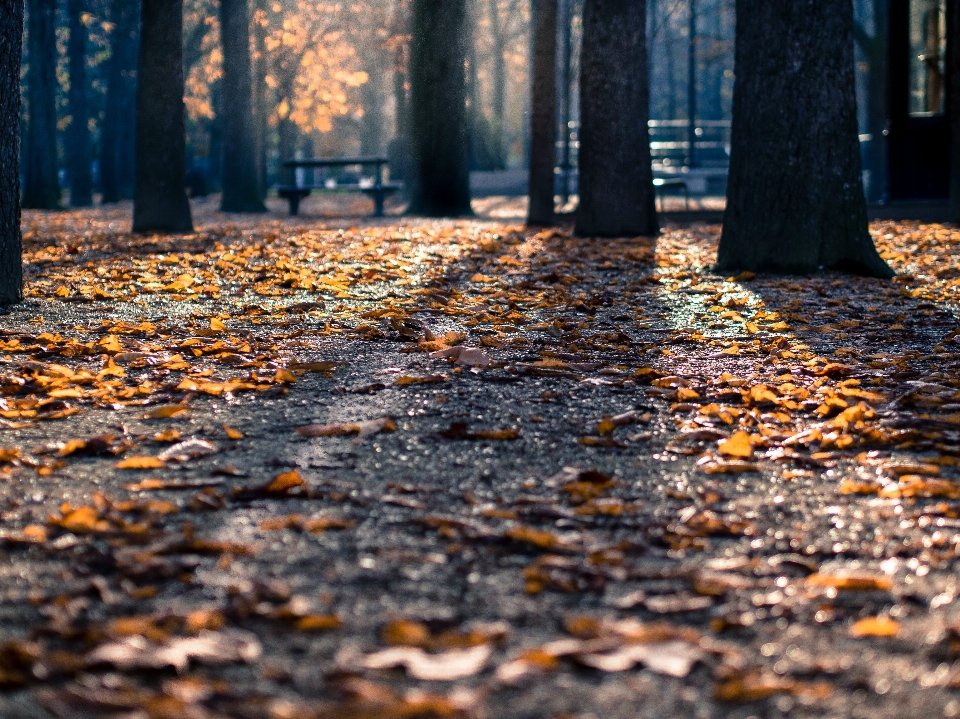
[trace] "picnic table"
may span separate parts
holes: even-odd
[[[375,208],[374,217],[383,217],[385,199],[403,188],[400,184],[384,182],[384,168],[390,161],[385,157],[355,157],[351,158],[310,158],[287,161],[283,163],[284,167],[309,169],[344,168],[355,166],[376,168],[372,179],[362,179],[358,182],[339,183],[336,178],[325,178],[317,180],[315,171],[309,183],[298,177],[293,184],[282,185],[278,187],[278,195],[288,200],[290,215],[297,216],[301,200],[315,191],[324,192],[361,192],[373,200]]]

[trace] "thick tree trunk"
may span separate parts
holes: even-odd
[[[466,19],[465,0],[414,0],[411,57],[411,100],[414,185],[409,213],[431,216],[455,216],[472,214],[470,202],[465,63],[466,47]]]
[[[537,0],[536,6],[533,63],[529,198],[528,225],[553,225],[555,206],[555,181],[557,122],[557,32],[558,6],[557,0]]]
[[[140,31],[140,3],[127,0],[114,0],[111,4],[110,19],[114,26],[110,40],[111,55],[107,66],[107,90],[100,144],[100,181],[103,203],[115,203],[133,197],[135,160],[137,69]]]
[[[133,232],[193,232],[191,213],[184,186],[186,170],[183,53],[183,0],[142,0],[142,28],[137,99],[136,169]]]
[[[261,199],[257,172],[253,109],[253,96],[250,40],[249,0],[220,0],[220,19],[223,60],[222,98],[221,105],[223,133],[222,156],[222,194],[221,211],[228,212],[262,213],[267,211]]]
[[[56,69],[57,54],[55,17],[57,0],[31,0],[28,22],[28,62],[27,83],[29,119],[27,129],[26,166],[24,170],[23,208],[50,210],[60,209],[61,193],[59,185],[57,160]]]
[[[645,3],[632,0],[586,0],[584,8],[581,71],[581,106],[580,201],[575,231],[578,236],[593,237],[654,236],[659,232],[654,193],[648,130],[649,92],[646,45]]]
[[[719,271],[743,270],[782,273],[809,273],[825,267],[881,278],[894,275],[876,252],[869,233],[862,183],[855,94],[852,4],[850,0],[737,0],[737,36],[731,157],[727,202],[717,267]]]
[[[67,134],[67,153],[69,165],[70,185],[70,205],[75,208],[92,206],[91,140],[89,126],[89,106],[86,69],[87,45],[87,30],[82,18],[85,8],[86,0],[68,0],[67,5],[69,34],[68,51],[70,86],[68,99],[71,122]]]
[[[0,306],[21,302],[23,293],[20,187],[20,132],[21,98],[20,79],[24,7],[23,0],[0,0]]]

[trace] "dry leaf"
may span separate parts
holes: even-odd
[[[143,470],[164,468],[165,464],[163,460],[157,457],[143,456],[130,457],[117,463],[115,467],[122,470]]]
[[[493,652],[491,645],[480,645],[464,650],[452,650],[440,654],[432,655],[417,647],[395,647],[375,653],[364,658],[362,664],[366,669],[386,669],[404,667],[412,678],[427,681],[451,681],[472,676],[483,670]]]

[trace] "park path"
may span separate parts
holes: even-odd
[[[565,230],[534,232],[500,219],[449,221],[223,217],[198,207],[198,233],[187,237],[130,237],[126,210],[25,216],[29,300],[0,319],[0,713],[5,717],[543,717],[960,716],[955,561],[960,538],[959,234],[945,227],[886,223],[873,228],[878,245],[902,276],[891,283],[829,275],[805,278],[717,277],[709,269],[718,227],[671,227],[660,240],[580,241]]]

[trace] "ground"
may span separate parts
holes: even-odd
[[[423,717],[527,718],[960,716],[960,631],[955,570],[960,546],[960,259],[960,233],[951,227],[885,223],[871,228],[883,255],[900,274],[892,283],[833,275],[791,278],[716,276],[710,272],[718,226],[669,226],[659,240],[573,240],[567,228],[534,232],[507,218],[510,202],[488,201],[499,217],[452,221],[337,219],[310,205],[301,218],[224,216],[196,204],[197,234],[183,237],[129,236],[130,208],[25,216],[27,301],[0,318],[0,715],[6,718]]]

